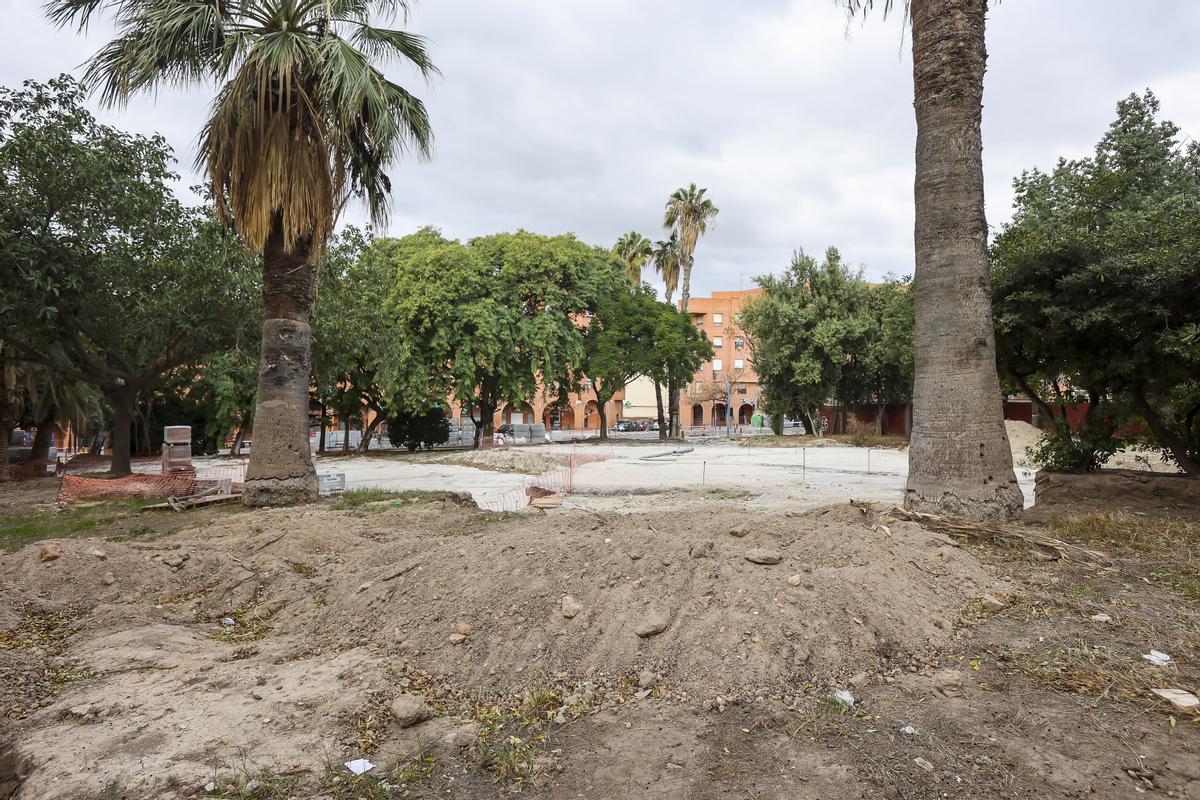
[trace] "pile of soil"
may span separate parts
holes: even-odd
[[[437,692],[494,694],[541,683],[565,688],[629,686],[650,671],[665,703],[698,710],[744,699],[776,698],[788,703],[817,687],[856,685],[871,673],[913,667],[949,647],[985,594],[1003,596],[1011,589],[974,556],[943,535],[846,505],[799,514],[601,515],[570,511],[549,515],[493,515],[449,502],[340,512],[318,507],[240,512],[153,542],[57,540],[0,557],[0,623],[9,627],[6,640],[31,653],[41,645],[23,634],[41,614],[59,613],[70,621],[59,655],[80,679],[59,699],[26,691],[29,676],[3,679],[3,714],[28,718],[7,759],[32,775],[22,796],[52,798],[87,796],[97,785],[133,786],[142,781],[167,795],[232,754],[275,768],[321,769],[333,753],[353,753],[355,718],[412,673],[428,675]]]
[[[1200,520],[1200,481],[1179,473],[1160,473],[1140,471],[1106,469],[1086,474],[1038,472],[1035,486],[1037,504],[1025,512],[1026,519],[1033,521],[1071,513],[1112,512],[1163,516],[1186,520]]]
[[[453,464],[506,473],[540,474],[554,468],[563,466],[563,461],[548,454],[535,452],[525,449],[488,449],[484,450],[457,451],[431,454],[421,460],[436,463]]]

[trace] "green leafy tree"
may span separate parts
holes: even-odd
[[[584,357],[576,373],[589,381],[596,396],[600,423],[600,439],[608,439],[607,406],[617,392],[638,376],[650,374],[654,369],[656,327],[664,304],[658,303],[648,286],[621,285],[622,281],[610,279],[611,288],[598,294],[594,312],[583,332]]]
[[[157,0],[49,0],[47,13],[55,23],[83,28],[105,12],[115,21],[117,35],[89,61],[85,82],[97,88],[105,104],[123,103],[133,94],[167,84],[215,82],[220,86],[200,138],[199,163],[206,169],[218,211],[228,217],[252,252],[262,253],[264,317],[254,443],[243,496],[249,505],[278,505],[315,499],[318,487],[308,443],[312,320],[317,284],[315,259],[332,233],[338,213],[351,195],[363,198],[374,221],[383,220],[391,184],[386,171],[407,147],[427,154],[432,134],[422,101],[386,77],[372,62],[392,58],[403,60],[428,77],[434,70],[421,36],[374,25],[373,17],[408,10],[405,0],[345,0],[297,3],[292,0],[239,0],[180,2]]]
[[[875,407],[875,433],[881,434],[885,407],[890,404],[907,403],[911,401],[913,383],[913,334],[914,312],[911,283],[890,278],[881,284],[868,286],[866,292],[860,292],[856,306],[851,311],[859,316],[855,342],[849,343],[850,353],[836,397],[843,405],[869,405]]]
[[[471,411],[476,427],[476,444],[491,432],[494,413],[502,402],[527,400],[540,391],[557,396],[584,358],[584,342],[575,320],[593,311],[604,276],[620,265],[611,252],[586,245],[569,235],[548,237],[522,231],[476,238],[466,245],[445,239],[435,230],[426,229],[406,238],[377,240],[367,257],[385,260],[396,276],[388,302],[395,328],[382,363],[382,380],[403,407],[416,411],[450,395]]]
[[[1059,161],[1051,172],[1027,171],[1016,180],[1016,213],[992,246],[994,298],[1000,365],[1054,424],[1040,455],[1053,468],[1083,471],[1099,468],[1117,445],[1112,436],[1128,413],[1143,419],[1154,445],[1184,472],[1200,476],[1200,256],[1200,144],[1181,144],[1177,126],[1159,119],[1159,102],[1150,92],[1119,102],[1116,118],[1089,158]],[[1065,405],[1078,397],[1086,398],[1088,408],[1082,424],[1074,431],[1065,421]]]
[[[11,328],[1,337],[26,359],[46,365],[65,381],[95,386],[112,411],[112,475],[129,474],[133,415],[139,399],[169,373],[230,344],[258,289],[253,264],[241,248],[204,212],[183,207],[170,190],[172,153],[161,137],[133,136],[97,123],[82,105],[82,90],[67,77],[45,85],[28,82],[22,90],[0,89],[0,160],[5,178],[0,186],[0,212],[5,220],[3,275]]]
[[[350,226],[334,239],[320,261],[319,289],[314,327],[313,362],[313,395],[325,418],[327,408],[331,408],[347,427],[356,420],[364,428],[358,449],[366,451],[376,428],[385,420],[388,395],[379,379],[379,358],[386,348],[392,324],[386,301],[395,279],[393,270],[384,260],[367,257],[372,238],[364,232]],[[349,448],[349,435],[342,439],[344,453]],[[324,420],[321,435],[321,449],[324,449]]]
[[[796,253],[783,276],[765,275],[755,279],[765,294],[747,305],[741,313],[741,326],[749,335],[753,365],[763,388],[764,410],[777,417],[802,417],[808,431],[821,435],[820,410],[829,401],[842,399],[851,380],[855,354],[864,350],[870,328],[864,313],[869,291],[859,272],[851,270],[842,260],[836,248],[829,247],[821,263],[802,251]]]
[[[903,7],[911,34],[917,138],[915,152],[915,301],[913,417],[905,507],[982,519],[1012,519],[1020,514],[1024,502],[1013,471],[998,377],[988,272],[982,153],[982,96],[986,60],[985,27],[987,0],[905,0]],[[840,0],[851,15],[878,8],[886,13],[894,7],[894,0]]]
[[[687,383],[704,362],[713,359],[713,349],[711,343],[702,331],[696,327],[688,314],[667,303],[660,303],[655,321],[653,346],[647,353],[650,363],[645,373],[658,385],[682,387]],[[664,437],[660,419],[660,438]]]

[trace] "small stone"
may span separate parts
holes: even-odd
[[[390,714],[402,728],[407,728],[429,719],[433,716],[433,711],[420,696],[412,694],[400,694],[390,704]]]
[[[461,645],[468,638],[464,635],[459,633],[450,634],[447,638],[447,641],[452,645]]]
[[[639,673],[638,682],[639,688],[648,689],[654,687],[657,682],[657,676],[652,670],[643,670]]]
[[[715,546],[713,541],[710,540],[694,544],[689,547],[689,555],[696,559],[713,557]]]
[[[91,555],[101,560],[107,559],[107,554],[103,549],[95,548],[91,551]]]
[[[568,619],[572,619],[578,615],[583,609],[583,605],[577,600],[569,595],[563,595],[561,602],[561,613],[564,618]]]
[[[473,626],[468,623],[460,622],[455,624],[454,629],[455,633],[459,634],[465,637],[471,635],[473,632]]]
[[[1006,603],[992,595],[985,595],[981,601],[982,609],[988,613],[996,613],[1007,607]]]
[[[780,563],[782,559],[782,555],[779,551],[767,548],[753,548],[744,554],[745,559],[753,563],[765,565],[772,565]]]
[[[787,578],[788,585],[794,587],[799,587],[803,580],[801,574],[795,574]]]
[[[479,724],[474,722],[470,722],[463,725],[457,726],[444,737],[443,741],[452,746],[460,748],[464,748],[472,746],[477,740],[480,734],[481,729]]]
[[[636,635],[641,638],[647,638],[658,634],[665,630],[669,623],[669,619],[665,615],[658,613],[651,613],[640,622],[635,629]]]
[[[631,550],[628,554],[629,558],[634,561],[639,560],[644,557],[644,553],[639,550]]]
[[[748,535],[751,531],[750,526],[744,523],[732,527],[729,531],[729,535],[738,538],[742,538]]]
[[[230,628],[234,627],[236,623],[234,619],[230,617],[224,617],[220,622],[222,626],[226,628]]]
[[[174,553],[164,556],[162,560],[165,565],[174,568],[180,568],[190,557],[188,553],[183,552],[181,553]]]
[[[262,785],[261,779],[251,779],[242,787],[242,796],[246,797],[250,797],[254,795]]]
[[[1107,623],[1111,622],[1111,616],[1105,613],[1100,612],[1089,617],[1091,621],[1099,623]]]
[[[911,724],[907,724],[900,729],[900,733],[907,735],[916,735],[918,732],[918,728]]]
[[[926,759],[922,757],[918,757],[914,759],[914,763],[923,769],[930,772],[934,771],[934,766],[931,762]]]
[[[870,676],[865,671],[861,671],[853,675],[849,680],[849,684],[854,688],[860,688],[866,685],[870,680]]]
[[[45,562],[54,561],[62,556],[63,552],[61,545],[54,543],[47,543],[42,545],[40,552],[40,561]]]
[[[216,787],[215,782],[210,781],[204,785],[204,792],[211,792],[215,791]]]
[[[104,573],[101,579],[102,584],[106,586],[110,586],[116,583],[116,578],[114,574],[110,571]]]
[[[952,669],[945,669],[938,672],[933,675],[933,683],[936,690],[940,693],[948,697],[962,697],[963,677],[961,673]]]

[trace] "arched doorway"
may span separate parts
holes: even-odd
[[[599,430],[600,426],[599,408],[595,400],[588,401],[584,407],[583,416],[582,428],[589,430]]]
[[[739,407],[738,414],[738,425],[750,425],[755,410],[753,405],[748,403],[744,403]]]
[[[691,425],[694,427],[699,427],[703,426],[703,406],[697,403],[692,406],[692,421]]]
[[[573,430],[575,427],[575,414],[573,409],[568,406],[551,406],[546,410],[544,422],[548,430]]]
[[[527,402],[517,402],[507,404],[504,409],[502,416],[502,424],[532,424],[536,418],[533,409]]]
[[[722,403],[713,403],[712,420],[712,425],[716,427],[726,426],[726,406]]]

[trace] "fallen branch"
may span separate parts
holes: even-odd
[[[1106,563],[1110,560],[1104,553],[1079,546],[1032,530],[992,523],[986,523],[907,510],[897,506],[887,513],[897,518],[917,523],[931,530],[954,537],[1005,545],[1021,545],[1030,546],[1054,559],[1071,559],[1091,562]]]

